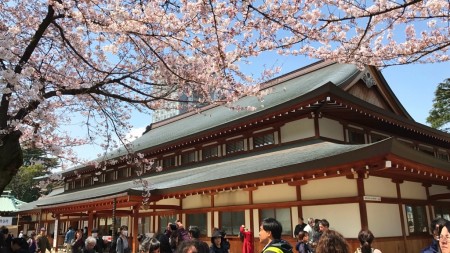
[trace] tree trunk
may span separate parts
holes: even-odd
[[[23,163],[23,155],[19,140],[21,133],[20,131],[15,131],[3,137],[0,142],[0,193],[2,193],[5,188],[16,174]]]

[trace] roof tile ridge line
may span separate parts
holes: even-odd
[[[174,117],[163,120],[158,122],[152,123],[152,127],[150,131],[153,129],[166,125],[193,115],[201,113],[208,110],[222,105],[224,103],[214,103],[188,112],[174,116]]]
[[[262,84],[260,90],[267,89],[281,83],[309,73],[336,63],[337,62],[325,61],[321,60],[321,61],[316,62],[290,72],[265,82]],[[226,103],[221,103],[213,104],[188,112],[184,113],[168,119],[153,123],[152,125],[152,129],[158,128],[163,126],[196,114],[201,113],[208,110],[216,107],[221,106]],[[246,96],[242,96],[241,98]]]
[[[273,79],[267,81],[262,84],[261,85],[261,90],[270,88],[278,84],[310,73],[318,70],[319,69],[330,66],[330,65],[337,64],[337,62],[321,60],[290,72],[282,75]]]

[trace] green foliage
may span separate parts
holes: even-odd
[[[31,202],[37,200],[41,195],[41,189],[35,187],[37,184],[37,180],[33,179],[33,178],[47,175],[48,171],[43,165],[40,164],[38,165],[22,166],[6,188],[7,190],[11,190],[12,195],[18,199],[27,202]]]
[[[433,101],[433,107],[428,117],[427,118],[427,122],[430,123],[433,128],[439,129],[443,131],[450,132],[450,125],[449,127],[450,121],[450,77],[443,82],[439,84],[435,92],[435,97]]]
[[[44,151],[37,149],[27,149],[23,150],[24,164],[22,167],[20,167],[16,175],[12,179],[10,183],[6,186],[5,190],[11,190],[11,193],[18,199],[22,201],[29,202],[35,201],[43,194],[42,190],[47,190],[48,193],[51,189],[51,185],[46,189],[41,189],[36,187],[39,180],[33,178],[45,176],[49,174],[51,168],[55,168],[58,164],[56,159],[47,157]]]

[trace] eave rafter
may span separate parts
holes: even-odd
[[[162,193],[161,195],[163,199],[174,198],[183,199],[190,196],[199,195],[214,195],[223,192],[230,192],[238,190],[243,190],[247,191],[252,190],[256,190],[258,187],[285,183],[291,186],[303,185],[308,183],[308,181],[312,180],[344,176],[350,179],[358,178],[362,174],[368,174],[372,171],[383,169],[386,165],[386,162],[381,156],[373,159],[323,168],[317,169],[308,169],[302,170],[301,164],[293,166],[298,168],[298,172],[280,176],[273,176],[269,178],[264,178],[233,183],[224,184],[211,187],[192,190],[179,191],[168,193]],[[278,170],[282,170],[284,168],[278,168]]]
[[[372,174],[379,176],[388,176],[393,178],[402,180],[406,179],[423,183],[430,183],[436,184],[436,182],[440,182],[443,185],[448,185],[450,178],[450,172],[440,169],[432,167],[422,164],[416,163],[399,158],[393,155],[389,155],[387,159],[390,166],[387,166],[383,169],[375,171]]]
[[[94,201],[76,203],[76,202],[51,206],[47,207],[43,207],[47,211],[56,214],[64,215],[72,213],[83,213],[89,211],[93,211],[112,210],[114,203],[114,198],[98,201],[92,200]],[[131,196],[124,197],[116,198],[116,208],[122,208],[135,206],[141,204],[142,198]]]

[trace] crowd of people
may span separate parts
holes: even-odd
[[[261,253],[294,253],[294,249],[299,253],[350,253],[350,246],[342,234],[334,230],[329,229],[329,223],[326,219],[316,220],[309,218],[305,224],[302,218],[294,230],[294,236],[298,239],[294,248],[286,241],[281,238],[283,229],[281,223],[273,218],[266,218],[261,223],[259,230],[259,241],[264,247]],[[224,231],[217,228],[213,230],[210,245],[200,240],[200,229],[196,226],[191,226],[186,230],[181,222],[177,221],[176,223],[169,223],[165,231],[149,237],[142,235],[138,236],[139,246],[139,253],[230,253],[230,244]],[[0,227],[0,253],[51,253],[51,247],[46,235],[46,228],[41,228],[38,235],[33,232],[28,236],[21,231],[16,239],[11,235],[6,227]],[[70,227],[66,233],[64,243],[67,253],[103,253],[107,247],[105,241],[98,236],[98,231],[94,228],[91,235],[87,236],[87,228],[79,230]],[[432,241],[430,245],[420,251],[420,253],[450,253],[450,222],[442,218],[437,218],[431,222]],[[131,253],[131,246],[128,242],[128,226],[121,226],[117,239],[111,243],[109,253]],[[357,236],[361,246],[354,253],[381,253],[381,251],[372,247],[372,243],[375,237],[369,229],[362,229]],[[240,230],[240,235],[243,242],[242,247],[242,253],[254,253],[253,233],[242,224]]]

